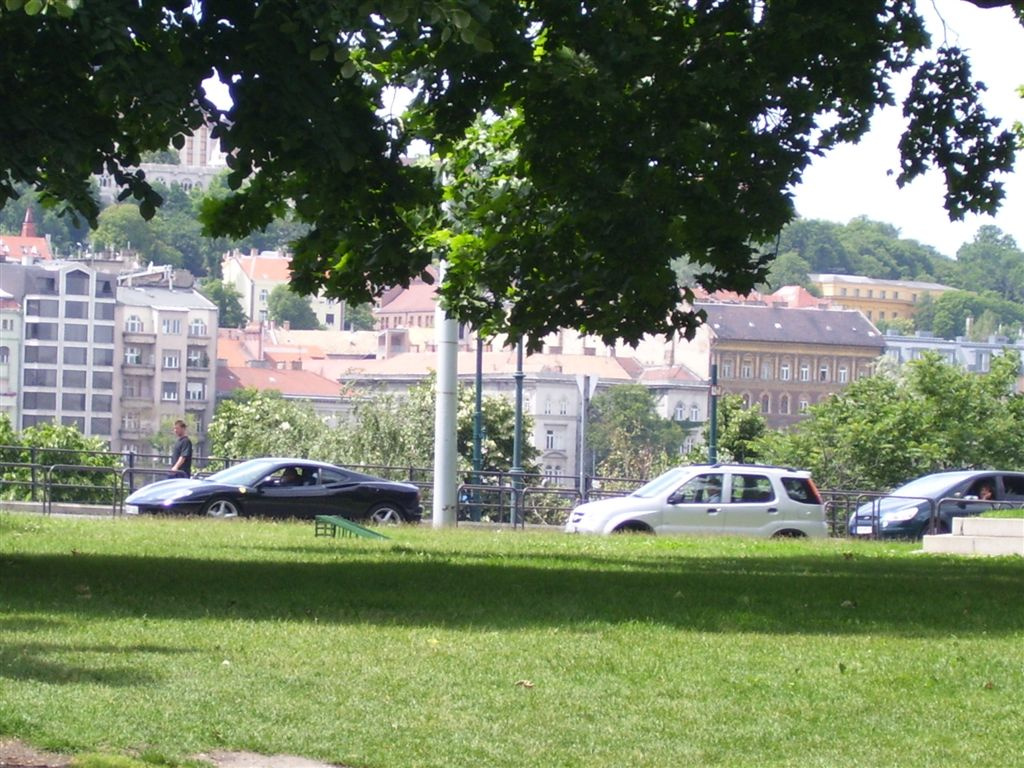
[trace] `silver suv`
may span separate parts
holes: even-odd
[[[606,499],[583,504],[573,509],[565,528],[566,532],[609,533],[629,531],[665,534],[736,534],[764,537],[826,537],[827,528],[822,500],[808,472],[772,466],[736,464],[677,466],[626,496]]]

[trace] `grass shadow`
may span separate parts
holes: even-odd
[[[887,634],[896,636],[1001,635],[1024,631],[1024,610],[1017,608],[1024,570],[1018,561],[952,561],[940,558],[846,559],[839,555],[779,557],[648,557],[641,560],[552,555],[511,557],[507,563],[482,553],[426,553],[400,547],[349,549],[345,560],[310,562],[199,560],[190,558],[100,555],[12,554],[0,564],[0,606],[5,612],[98,617],[143,615],[157,619],[214,619],[281,620],[502,629],[513,627],[581,627],[641,621],[700,631],[823,634]]]

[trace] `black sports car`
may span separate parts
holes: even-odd
[[[317,515],[337,515],[350,519],[381,523],[416,522],[422,514],[419,490],[415,485],[387,480],[328,464],[309,460],[281,458],[261,458],[244,462],[203,478],[182,478],[157,481],[134,492],[125,499],[125,512],[131,514],[146,513],[201,514],[217,517],[255,516],[277,518],[313,518]]]

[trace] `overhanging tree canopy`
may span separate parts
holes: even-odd
[[[770,255],[758,251],[794,215],[790,192],[814,156],[863,135],[874,108],[893,102],[889,81],[896,72],[920,66],[904,110],[911,122],[903,140],[902,183],[934,165],[946,172],[950,216],[995,209],[1003,192],[994,175],[1012,167],[1013,138],[982,112],[963,52],[947,47],[919,66],[912,60],[929,42],[913,0],[866,0],[822,6],[809,0],[624,0],[485,2],[481,0],[262,0],[137,0],[7,0],[0,14],[0,88],[6,112],[0,128],[0,206],[26,181],[95,221],[98,209],[87,188],[88,174],[107,170],[148,216],[159,201],[135,166],[144,152],[178,144],[209,115],[230,158],[232,197],[211,202],[205,215],[212,234],[242,236],[290,208],[312,228],[294,245],[294,286],[361,304],[389,285],[406,282],[439,256],[452,257],[455,267],[443,292],[451,312],[490,332],[527,333],[533,342],[559,326],[631,341],[650,331],[692,330],[698,320],[678,303],[690,290],[678,284],[669,261],[683,255],[695,265],[700,286],[745,291],[763,278]],[[446,178],[495,171],[474,194],[464,194],[457,220],[431,168],[406,162],[412,141],[424,140],[444,163]],[[232,105],[222,111],[206,99],[201,82],[215,74],[230,85]],[[398,87],[416,94],[402,118],[382,116]],[[496,138],[478,118],[488,114],[506,118]],[[479,148],[502,152],[496,163],[476,157]],[[1011,4],[974,0],[979,7]]]

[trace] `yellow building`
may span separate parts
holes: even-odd
[[[809,274],[809,279],[820,289],[822,297],[829,299],[834,307],[860,310],[872,323],[913,317],[920,302],[926,295],[935,298],[955,288],[936,283],[900,280],[887,280],[849,275],[823,274]]]

